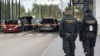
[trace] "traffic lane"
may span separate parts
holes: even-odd
[[[100,47],[100,36],[99,34],[96,41],[96,45],[94,49],[94,56],[100,56],[100,49],[99,51]]]
[[[98,35],[100,35],[100,24],[98,24]]]
[[[5,39],[14,38],[16,36],[21,36],[32,32],[30,30],[29,32],[25,32],[15,33],[6,33],[0,32],[0,41],[1,39]]]
[[[60,37],[56,39],[53,43],[47,50],[43,55],[44,56],[64,56],[65,54],[62,48],[62,42],[63,42],[61,38]],[[78,56],[86,56],[84,54],[84,50],[82,44],[83,43],[79,41],[79,36],[76,41],[75,40],[76,46],[75,55]],[[100,56],[100,49],[99,51],[100,47],[100,35],[98,35],[97,38],[96,45],[94,51],[94,56]]]
[[[47,47],[58,35],[57,33],[43,33],[35,32],[37,33],[33,32],[34,33],[31,32],[27,33],[16,33],[18,34],[14,33],[16,34],[11,33],[12,35],[11,34],[8,38],[3,36],[9,35],[9,33],[7,34],[0,34],[1,35],[0,38],[0,56],[41,56],[41,55]],[[20,35],[21,34],[23,35]],[[2,39],[3,38],[5,39]]]
[[[1,40],[5,39],[3,40],[7,39],[12,38],[10,39],[14,38],[18,37],[16,38],[24,36],[27,35],[25,36],[30,35],[34,35],[32,34],[37,35],[39,35],[37,36],[41,35],[45,34],[45,32],[41,32],[40,34],[40,32],[28,31],[26,32],[14,33],[0,33],[0,40]],[[47,32],[46,31],[46,33],[47,33]],[[43,34],[41,34],[41,33],[42,33]]]

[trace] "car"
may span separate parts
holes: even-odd
[[[35,25],[35,29],[38,29],[40,31],[51,31],[49,30],[53,31],[57,31],[59,27],[58,26],[58,20],[53,18],[42,18],[40,22],[39,20]]]
[[[28,31],[33,30],[33,26],[35,22],[35,16],[22,16],[24,17],[20,17],[19,19],[21,22],[23,27],[23,31]]]
[[[5,22],[3,26],[3,30],[5,33],[10,32],[21,32],[22,28],[21,27],[21,21],[19,20],[5,20]]]

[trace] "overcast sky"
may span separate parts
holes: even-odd
[[[26,10],[27,13],[28,9],[31,9],[33,4],[33,3],[42,4],[53,4],[51,3],[55,4],[59,4],[57,5],[62,4],[60,2],[61,0],[49,0],[49,3],[48,0],[36,0],[36,3],[35,0],[21,0],[21,4],[24,5],[24,6]],[[66,2],[69,2],[69,0],[62,0],[63,2],[63,3],[66,7]]]

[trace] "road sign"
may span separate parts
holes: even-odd
[[[58,6],[62,13],[63,12],[64,12],[66,8],[67,6],[68,8],[68,6],[67,2],[63,2],[63,1],[59,3]]]

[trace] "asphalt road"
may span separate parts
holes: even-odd
[[[65,54],[62,48],[62,40],[59,36],[55,41],[54,40],[50,47],[45,51],[47,52],[44,52],[43,56],[65,56]],[[77,39],[75,43],[76,43],[75,56],[86,56],[84,54],[84,50],[82,44],[83,43],[79,41],[79,37],[77,37]],[[100,56],[100,49],[99,51],[100,47],[100,35],[98,35],[95,48],[94,49],[94,55],[96,56]]]
[[[46,33],[42,32],[43,33],[35,32],[24,32],[20,33],[0,33],[0,56],[41,56],[45,50],[53,40],[55,40],[56,37],[58,37],[58,33],[54,32],[44,32]]]
[[[0,56],[42,56],[40,55],[47,56],[54,56],[52,55],[57,56],[64,56],[64,54],[62,50],[62,45],[61,47],[62,42],[61,42],[62,40],[58,37],[58,33],[54,32],[44,32],[46,33],[42,32],[34,32],[30,31],[32,32],[28,32],[14,33],[0,33]],[[81,44],[81,42],[77,41],[75,42],[77,42],[76,46],[77,44],[77,48],[76,52],[77,56],[84,55],[82,49],[83,51]],[[100,56],[99,51],[100,47],[99,42],[100,42],[100,38],[97,39],[96,50],[95,52],[97,53],[94,55],[99,56]],[[98,28],[98,38],[99,37],[100,37],[100,33],[99,31],[100,31],[99,27],[100,29],[100,25]],[[50,48],[47,48],[51,43],[53,44],[50,46]],[[57,38],[57,39],[55,42],[54,40]],[[47,50],[47,51],[44,50],[48,49]],[[51,42],[54,41],[53,43]],[[79,53],[80,52],[82,53]]]

